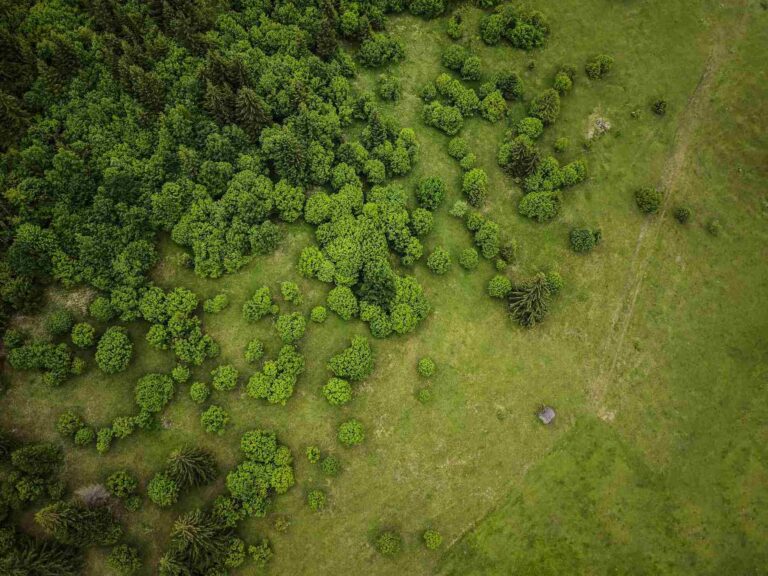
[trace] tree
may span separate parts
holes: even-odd
[[[265,286],[257,290],[254,294],[243,306],[243,316],[246,321],[250,322],[254,322],[269,314],[275,314],[277,311],[277,306],[273,304],[272,299],[271,292],[269,288]]]
[[[190,446],[185,446],[169,455],[166,465],[166,474],[182,489],[205,485],[213,481],[218,474],[218,468],[213,454],[204,449]]]
[[[512,285],[510,280],[508,277],[500,275],[496,275],[488,282],[488,293],[491,297],[503,299],[508,296],[512,289]]]
[[[315,489],[308,492],[307,497],[307,502],[309,507],[313,512],[317,512],[323,510],[325,506],[326,502],[326,495],[324,491],[320,489]]]
[[[310,317],[311,321],[317,323],[323,323],[327,318],[327,311],[325,307],[321,306],[316,306],[311,310]]]
[[[581,253],[585,253],[591,251],[600,240],[600,232],[585,228],[575,228],[570,231],[569,238],[571,247],[574,252]]]
[[[210,394],[210,389],[205,383],[201,382],[194,382],[190,387],[190,397],[194,402],[198,404],[202,404],[206,401]]]
[[[585,66],[585,71],[588,77],[593,80],[600,79],[607,75],[612,68],[614,62],[613,58],[607,55],[601,54],[588,61]]]
[[[100,339],[98,343],[95,355],[95,359],[98,366],[102,371],[108,374],[114,374],[125,370],[130,362],[133,351],[133,345],[125,329],[121,327],[110,327],[105,332]]]
[[[433,251],[427,259],[427,267],[434,273],[438,275],[446,274],[451,268],[451,262],[450,253],[445,248],[438,246]]]
[[[35,521],[44,531],[61,543],[77,547],[86,547],[92,545],[111,545],[117,542],[122,535],[122,530],[109,509],[105,507],[86,507],[75,503],[60,501],[44,507],[35,514]]]
[[[432,176],[423,178],[418,182],[415,195],[418,203],[423,208],[429,210],[435,210],[441,205],[445,196],[445,185],[442,179],[436,176]]]
[[[302,314],[298,312],[287,314],[283,314],[279,315],[276,321],[276,327],[282,341],[288,345],[302,338],[306,330],[306,320]]]
[[[138,481],[131,473],[126,470],[118,470],[107,477],[105,484],[107,489],[110,494],[119,499],[124,500],[134,495],[138,487]]]
[[[107,564],[114,572],[120,576],[132,576],[138,572],[142,565],[138,550],[134,547],[123,544],[113,547],[111,552],[107,559]]]
[[[230,420],[229,414],[221,407],[217,405],[212,405],[201,414],[201,424],[206,432],[213,433],[220,435],[224,434],[226,427]]]
[[[425,378],[429,378],[434,375],[436,368],[435,362],[431,358],[427,357],[423,357],[418,361],[417,368],[419,375]]]
[[[363,426],[361,422],[355,419],[351,419],[339,425],[337,435],[339,442],[348,447],[355,446],[363,442],[365,436]]]
[[[478,167],[467,172],[463,177],[462,190],[464,194],[467,198],[470,204],[476,207],[482,205],[487,197],[488,179],[486,172]]]
[[[173,397],[175,390],[173,379],[168,375],[156,373],[151,373],[140,378],[135,388],[135,401],[141,410],[150,413],[156,413],[161,411]]]
[[[441,546],[442,542],[442,537],[440,533],[436,530],[432,529],[426,529],[422,535],[422,539],[426,548],[429,550],[437,550]]]
[[[257,429],[245,432],[241,438],[240,446],[241,450],[247,459],[256,462],[268,463],[273,462],[277,453],[278,447],[276,436],[274,432],[262,429]]]
[[[554,123],[560,112],[560,98],[558,92],[553,89],[547,89],[532,100],[529,107],[529,114],[534,117],[539,118],[545,125]]]
[[[348,381],[338,378],[330,378],[327,383],[323,386],[323,394],[328,402],[332,405],[337,406],[346,404],[352,400],[353,395],[352,388]]]
[[[245,358],[247,362],[252,363],[256,363],[263,357],[264,353],[264,346],[262,342],[258,339],[253,339],[248,342],[245,351]]]
[[[522,327],[532,327],[543,320],[548,310],[551,295],[549,286],[545,275],[540,273],[532,280],[519,285],[512,288],[508,295],[508,305],[510,316],[518,322]]]
[[[344,320],[349,320],[358,314],[358,301],[351,289],[346,286],[337,286],[330,291],[327,298],[327,304],[329,309],[337,314]]]
[[[520,135],[510,141],[506,142],[500,147],[498,155],[498,164],[511,176],[515,178],[524,178],[535,172],[540,160],[539,152],[531,138],[526,135]]]
[[[523,196],[518,206],[518,210],[521,215],[535,220],[539,222],[546,222],[553,219],[559,213],[560,205],[560,197],[557,193],[547,192],[533,192]]]
[[[222,365],[211,371],[212,383],[213,388],[219,391],[229,391],[236,388],[239,374],[237,370],[231,365]]]
[[[67,309],[57,309],[50,313],[45,320],[45,327],[49,334],[54,337],[63,335],[70,331],[74,323],[73,315]]]
[[[658,211],[663,199],[663,194],[658,190],[652,187],[639,188],[635,193],[635,200],[638,207],[644,214],[653,214]]]
[[[473,248],[468,248],[461,251],[459,258],[459,264],[464,268],[469,271],[473,270],[478,267],[479,261],[479,257],[477,251]]]
[[[351,345],[341,352],[331,357],[328,363],[328,369],[338,377],[355,381],[363,379],[372,373],[374,366],[374,359],[373,352],[367,339],[360,336],[356,336],[351,339]]]

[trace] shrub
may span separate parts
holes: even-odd
[[[496,275],[489,281],[487,289],[488,289],[488,294],[492,297],[502,299],[508,295],[512,288],[511,282],[508,277],[501,275]]]
[[[241,450],[248,460],[265,463],[272,463],[275,457],[278,447],[276,435],[271,431],[260,429],[256,429],[245,432],[241,438],[240,446]]]
[[[324,306],[316,306],[311,310],[310,317],[311,321],[318,323],[322,323],[326,320],[328,315],[327,310]]]
[[[119,576],[132,576],[140,570],[142,564],[138,552],[136,548],[125,544],[121,544],[112,548],[107,560],[107,565]]]
[[[510,141],[506,142],[500,147],[498,155],[498,164],[511,176],[515,178],[524,178],[534,173],[539,165],[540,159],[538,148],[530,138],[524,135],[520,135]]]
[[[178,499],[180,489],[178,483],[171,478],[169,474],[162,472],[154,475],[147,486],[147,495],[152,502],[158,506],[163,507],[167,507],[176,503]]]
[[[124,500],[136,493],[138,486],[138,481],[131,473],[126,470],[118,470],[107,477],[105,485],[109,493],[115,497]]]
[[[400,80],[394,76],[386,74],[388,75],[380,75],[378,79],[378,94],[383,100],[396,101],[401,97],[402,89]]]
[[[718,219],[714,218],[708,221],[706,225],[706,229],[709,234],[715,237],[721,236],[722,230],[722,225]]]
[[[423,533],[422,537],[425,547],[430,550],[436,550],[441,546],[442,542],[442,538],[441,534],[437,531],[433,529],[428,529]]]
[[[218,468],[214,456],[205,449],[190,446],[186,446],[173,452],[169,457],[166,464],[166,473],[182,488],[187,488],[205,485],[213,481],[218,474]]]
[[[572,89],[573,83],[572,78],[566,73],[560,70],[555,76],[553,82],[553,87],[560,95],[564,95]]]
[[[173,396],[174,392],[174,383],[170,376],[157,373],[150,373],[139,379],[135,388],[135,401],[141,410],[150,413],[160,412],[167,404]]]
[[[344,320],[349,320],[358,314],[358,301],[351,289],[346,286],[337,286],[330,291],[327,298],[327,302],[328,308]]]
[[[442,51],[441,58],[441,62],[444,67],[454,71],[460,71],[465,62],[471,55],[469,51],[459,44],[455,44],[451,43]]]
[[[263,357],[264,353],[264,346],[262,342],[258,339],[253,339],[248,342],[245,351],[244,356],[247,362],[252,363],[256,363]]]
[[[308,492],[307,497],[307,502],[310,509],[315,512],[320,511],[325,508],[326,500],[326,495],[324,491],[319,489],[315,489]]]
[[[273,304],[270,288],[264,286],[256,291],[256,292],[243,306],[243,318],[249,322],[255,322],[269,314],[276,314],[278,310],[276,305]]]
[[[689,222],[691,215],[691,210],[686,207],[679,207],[675,209],[674,214],[675,219],[681,224],[685,224]]]
[[[54,337],[64,335],[72,329],[74,322],[74,318],[70,312],[64,309],[57,309],[48,315],[45,320],[45,327],[49,334]]]
[[[87,323],[78,323],[73,326],[71,333],[71,338],[74,345],[80,348],[87,348],[93,345],[95,341],[95,330],[93,326]]]
[[[460,160],[459,164],[462,170],[469,171],[475,167],[476,161],[476,157],[474,153],[469,153]]]
[[[425,404],[432,400],[432,394],[431,390],[429,386],[425,386],[418,389],[416,393],[416,398],[421,404]]]
[[[338,428],[337,435],[339,442],[348,447],[356,446],[363,442],[364,438],[364,429],[362,423],[355,419],[351,419],[340,424]]]
[[[374,544],[377,551],[382,555],[386,557],[393,557],[400,553],[402,546],[402,538],[396,531],[387,530],[379,533],[376,538]]]
[[[459,218],[463,218],[467,213],[469,209],[467,202],[460,200],[454,203],[449,212],[451,216]]]
[[[571,230],[569,237],[572,250],[578,253],[586,253],[592,250],[599,240],[600,236],[599,231],[593,231],[587,228],[576,228]]]
[[[446,274],[451,269],[451,262],[450,253],[445,248],[438,246],[433,251],[428,258],[426,263],[428,268],[434,273],[438,275]]]
[[[401,61],[405,55],[405,51],[401,42],[385,34],[377,33],[372,33],[365,38],[360,46],[357,54],[357,58],[363,66],[374,68],[387,64]]]
[[[656,115],[661,116],[665,116],[667,109],[667,104],[666,100],[662,99],[657,99],[652,106],[652,110]]]
[[[469,153],[469,146],[468,142],[464,139],[460,137],[455,137],[450,140],[448,146],[448,153],[451,157],[455,159],[460,160]]]
[[[276,329],[282,341],[287,344],[293,343],[300,339],[304,336],[306,329],[306,320],[302,314],[298,312],[288,314],[282,314],[278,316],[276,323]]]
[[[111,446],[111,443],[114,435],[112,429],[108,427],[98,429],[96,436],[96,449],[99,454],[103,454],[107,452]]]
[[[463,35],[464,29],[463,15],[461,9],[454,12],[448,21],[446,27],[447,34],[451,39],[456,40],[460,39]]]
[[[554,271],[549,271],[545,276],[545,280],[547,288],[552,296],[555,296],[560,293],[560,292],[564,286],[564,282],[561,276],[558,272]]]
[[[130,362],[133,350],[133,346],[129,337],[125,329],[121,327],[110,327],[102,336],[98,343],[95,358],[97,364],[100,369],[107,374],[114,374],[125,370]]]
[[[81,427],[75,434],[74,438],[74,442],[76,446],[82,447],[91,444],[95,441],[96,434],[93,428],[87,427]]]
[[[539,222],[545,222],[551,220],[558,215],[560,207],[560,197],[557,193],[547,192],[533,192],[523,196],[518,206],[519,213],[524,216],[535,220]]]
[[[317,446],[308,446],[306,450],[306,456],[309,463],[314,464],[319,463],[321,455],[320,450]]]
[[[429,104],[425,105],[422,111],[422,118],[426,125],[432,126],[440,130],[449,136],[453,136],[459,132],[463,126],[463,115],[459,108],[452,106],[445,106],[436,101],[434,101]]]
[[[302,299],[300,291],[298,285],[294,282],[289,281],[285,281],[281,283],[280,288],[282,296],[286,301],[295,305],[299,305],[302,303]]]
[[[217,405],[212,405],[201,414],[201,424],[206,432],[221,435],[225,432],[226,427],[230,420],[229,414],[221,407]]]
[[[652,187],[645,187],[635,191],[635,200],[638,207],[644,214],[653,214],[657,212],[663,199],[662,193],[658,190]]]
[[[419,93],[420,98],[426,103],[428,103],[434,100],[438,97],[437,90],[434,82],[427,82],[421,89]]]
[[[187,366],[179,364],[174,367],[171,372],[171,376],[174,381],[178,383],[184,383],[188,381],[191,375],[191,371]]]
[[[481,61],[479,57],[473,55],[466,58],[463,63],[460,70],[461,77],[465,80],[472,81],[476,81],[480,79],[481,75]]]
[[[489,45],[496,45],[500,41],[506,26],[504,19],[500,14],[489,14],[491,15],[486,15],[481,19],[479,28],[482,41]]]
[[[515,129],[518,135],[522,135],[526,136],[532,140],[535,140],[540,137],[543,132],[543,123],[539,118],[531,117],[525,117],[516,124]]]
[[[373,352],[367,339],[360,336],[356,336],[351,339],[351,345],[341,352],[331,357],[328,363],[328,369],[337,377],[354,381],[361,380],[370,375],[374,367],[374,359]]]
[[[205,300],[203,304],[203,308],[204,312],[212,314],[216,314],[224,310],[227,306],[229,302],[227,295],[222,293],[217,295],[210,299]]]
[[[211,371],[212,383],[213,388],[219,391],[230,391],[236,387],[238,378],[238,372],[232,365],[222,365]]]
[[[423,208],[416,208],[411,212],[410,219],[410,224],[414,234],[415,235],[420,237],[425,236],[432,230],[434,223],[433,213],[428,210]]]
[[[370,159],[365,162],[363,170],[369,183],[372,184],[380,184],[386,180],[386,167],[382,161],[378,159]]]
[[[607,55],[599,55],[586,63],[585,67],[585,71],[588,77],[592,79],[600,79],[609,73],[612,68],[614,60],[613,58]]]
[[[423,357],[418,361],[417,368],[419,375],[425,378],[429,378],[434,375],[436,368],[435,362],[431,358],[427,357]]]
[[[112,423],[112,432],[114,437],[119,439],[126,438],[133,433],[136,425],[134,418],[131,416],[117,416]]]
[[[444,0],[412,0],[409,4],[409,11],[413,14],[419,16],[423,16],[426,18],[433,18],[443,13],[445,6]]]
[[[339,460],[335,457],[331,455],[327,455],[321,462],[320,466],[321,470],[326,476],[335,477],[340,473],[341,469],[341,465]]]
[[[201,382],[194,382],[190,387],[190,397],[192,401],[198,404],[203,404],[208,398],[210,394],[210,389],[205,383]]]
[[[506,102],[499,90],[495,90],[483,98],[480,106],[481,114],[484,119],[494,123],[504,118],[507,108]]]
[[[60,415],[57,424],[57,430],[62,436],[73,437],[77,431],[83,427],[84,423],[81,417],[71,410],[67,410]]]
[[[553,147],[555,151],[559,153],[565,152],[568,148],[570,143],[568,137],[560,137],[555,140]]]
[[[462,190],[464,194],[468,199],[469,203],[475,207],[480,206],[484,203],[487,197],[488,189],[488,178],[486,173],[483,169],[475,168],[464,174],[462,185]]]
[[[438,208],[443,201],[445,194],[445,185],[443,181],[440,177],[434,176],[423,178],[419,181],[415,193],[418,204],[423,208],[429,210],[434,210]]]
[[[352,388],[348,381],[336,377],[330,378],[323,388],[323,394],[328,402],[332,405],[337,406],[346,404],[352,400],[353,395]]]
[[[109,299],[104,296],[98,296],[93,300],[89,306],[89,314],[95,319],[100,322],[108,322],[115,316],[115,311]]]
[[[248,546],[248,552],[251,557],[252,562],[258,567],[263,567],[267,565],[273,554],[270,544],[268,539],[264,538],[255,543],[257,544]]]
[[[460,254],[458,259],[460,266],[470,271],[475,269],[478,265],[479,261],[479,257],[477,251],[473,248],[468,248],[463,250]]]
[[[529,112],[531,116],[538,118],[546,125],[554,122],[560,114],[560,98],[558,92],[553,89],[547,89],[532,100],[529,107]]]

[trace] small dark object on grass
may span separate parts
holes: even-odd
[[[679,207],[675,209],[674,215],[675,219],[681,224],[685,224],[689,222],[691,216],[691,212],[689,208],[685,207]]]
[[[527,67],[530,70],[534,70],[536,66],[536,65],[535,61],[532,60],[528,62]]]
[[[708,233],[715,237],[720,236],[722,230],[722,226],[718,219],[712,219],[706,224],[706,229]]]
[[[667,108],[667,104],[666,100],[662,99],[658,99],[653,103],[652,108],[653,111],[656,115],[661,116],[665,115]]]

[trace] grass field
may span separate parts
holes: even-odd
[[[756,2],[694,2],[567,0],[556,4],[532,1],[550,16],[553,32],[547,48],[528,54],[505,47],[486,47],[476,36],[480,10],[471,9],[464,41],[481,56],[485,72],[512,66],[524,76],[527,97],[548,86],[559,64],[578,66],[600,51],[616,57],[614,72],[605,80],[590,82],[581,72],[556,124],[545,133],[545,148],[561,135],[572,141],[565,160],[586,157],[590,180],[567,192],[562,215],[549,225],[535,224],[516,215],[520,192],[496,165],[496,151],[505,127],[473,118],[462,131],[491,179],[487,212],[519,241],[522,252],[510,275],[522,279],[538,269],[558,269],[567,283],[546,322],[532,330],[519,329],[507,317],[503,305],[484,294],[487,281],[495,272],[487,261],[471,274],[455,265],[449,275],[437,278],[422,263],[414,269],[434,308],[431,315],[412,336],[373,341],[377,367],[351,404],[340,409],[329,406],[320,394],[327,359],[366,327],[332,317],[323,325],[311,324],[302,345],[308,368],[286,407],[267,406],[247,397],[242,387],[213,397],[232,414],[232,427],[221,437],[205,434],[185,385],[165,413],[166,427],[118,441],[107,455],[67,448],[68,480],[72,487],[101,480],[107,472],[126,465],[146,481],[174,448],[190,441],[212,449],[225,470],[238,461],[238,436],[254,426],[272,427],[295,454],[297,486],[276,501],[275,513],[291,518],[287,534],[275,532],[271,516],[245,523],[245,536],[268,535],[276,549],[271,574],[539,574],[761,574],[768,562],[768,337],[768,77],[768,12]],[[247,326],[241,319],[241,305],[259,286],[294,279],[303,289],[305,313],[325,299],[326,286],[299,278],[295,266],[299,251],[312,241],[309,226],[293,225],[289,239],[274,256],[256,259],[241,271],[218,280],[201,280],[179,265],[181,250],[166,239],[154,280],[164,287],[186,286],[202,297],[227,292],[232,304],[221,315],[203,315],[205,327],[222,346],[222,357],[195,372],[202,380],[217,363],[234,363],[246,377],[254,370],[243,361],[243,347],[253,336],[265,339],[270,354],[279,348],[277,335],[267,322]],[[0,423],[55,439],[52,422],[65,407],[76,407],[98,426],[132,409],[133,382],[145,372],[169,370],[173,359],[144,345],[145,325],[130,326],[137,352],[128,372],[109,378],[94,369],[57,390],[46,387],[36,375],[12,374],[12,386],[0,402]],[[418,128],[420,157],[405,187],[424,175],[441,174],[449,184],[449,197],[425,246],[445,245],[455,254],[472,243],[466,230],[446,209],[461,196],[459,165],[446,154],[447,137],[421,125],[418,88],[440,73],[440,49],[449,43],[442,20],[426,21],[406,16],[394,18],[391,30],[407,44],[407,60],[395,70],[403,81],[403,99],[387,107],[403,125]],[[164,512],[148,503],[131,517],[131,534],[152,559],[161,553],[173,518],[222,490],[221,483],[186,496]],[[568,230],[579,224],[601,227],[604,241],[591,255],[579,256],[568,250]],[[378,557],[369,540],[381,527],[395,527],[405,536],[404,552],[393,561]],[[633,203],[633,190],[642,185],[662,185],[666,194],[663,214],[644,218]],[[345,468],[339,478],[325,479],[302,455],[310,443],[339,456]],[[352,415],[365,422],[368,437],[361,447],[343,450],[335,439],[335,425]],[[431,404],[417,403],[416,361],[427,354],[438,363]],[[609,118],[614,128],[588,149],[582,147],[591,113]],[[330,506],[319,515],[306,508],[305,495],[313,486],[327,489]],[[445,539],[440,553],[425,551],[418,538],[426,527],[439,528]],[[545,429],[533,416],[543,402],[557,408],[556,424]],[[682,228],[671,215],[677,204],[692,208],[693,222]],[[104,552],[91,552],[88,574],[104,574]],[[650,102],[663,95],[670,109],[664,118],[651,114]],[[704,227],[716,217],[724,230],[715,238]],[[363,73],[358,83],[373,88],[377,74]]]

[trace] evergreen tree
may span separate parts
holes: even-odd
[[[532,327],[543,320],[547,312],[551,295],[549,286],[544,273],[539,273],[533,280],[512,288],[508,295],[510,315],[524,327]]]
[[[235,110],[237,121],[249,135],[256,139],[263,128],[273,122],[268,108],[262,99],[253,89],[245,87],[240,89],[237,93],[235,105]]]
[[[167,474],[182,488],[198,486],[208,484],[216,478],[218,472],[216,463],[212,454],[204,449],[188,446],[174,452],[169,458],[167,464]]]

